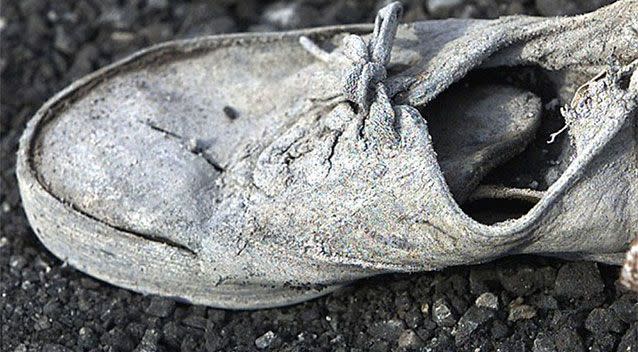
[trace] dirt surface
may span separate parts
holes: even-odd
[[[165,0],[50,0],[10,0],[1,2],[0,25],[1,116],[0,127],[1,170],[0,185],[0,277],[0,351],[244,351],[261,350],[284,351],[370,351],[405,350],[442,351],[638,351],[638,297],[617,285],[618,268],[587,262],[568,262],[536,257],[515,257],[480,266],[454,268],[438,273],[385,276],[363,281],[329,296],[288,308],[246,312],[235,312],[181,304],[166,299],[147,297],[100,282],[70,268],[43,248],[30,229],[22,209],[15,178],[15,154],[18,139],[29,118],[44,101],[73,80],[145,46],[170,39],[225,32],[277,30],[328,24],[372,21],[380,2],[331,1],[313,0],[264,4],[260,1],[176,2]],[[538,0],[534,1],[454,0],[423,1],[406,1],[406,20],[453,17],[491,18],[506,14],[562,15],[590,11],[606,1]]]

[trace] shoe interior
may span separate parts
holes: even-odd
[[[445,99],[445,94],[450,91],[467,91],[478,85],[491,84],[516,87],[534,93],[542,102],[540,123],[530,140],[521,140],[519,146],[504,160],[485,174],[473,188],[466,200],[454,197],[467,214],[481,223],[491,224],[523,216],[539,201],[543,193],[554,183],[567,167],[572,155],[568,134],[560,109],[566,102],[562,101],[554,83],[557,78],[553,73],[537,67],[521,67],[505,68],[499,67],[473,71],[467,77],[451,86],[448,90],[421,110],[424,116],[442,112],[450,101]],[[436,143],[443,138],[436,134],[439,130],[431,127],[434,148],[439,158],[443,149],[441,143]],[[445,177],[449,186],[456,181]],[[497,192],[481,192],[488,187]],[[495,129],[501,128],[500,124],[494,124]],[[463,104],[463,100],[456,103]]]

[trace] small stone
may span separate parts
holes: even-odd
[[[555,345],[553,338],[544,333],[540,333],[533,341],[533,347],[532,352],[558,352]]]
[[[207,320],[206,318],[199,316],[194,315],[190,315],[182,320],[182,324],[195,328],[203,330],[206,328]]]
[[[77,49],[77,44],[76,42],[62,26],[56,26],[54,30],[55,34],[54,41],[54,47],[58,50],[66,54],[73,54]]]
[[[558,304],[557,300],[553,297],[548,295],[542,294],[532,296],[529,300],[531,304],[539,309],[544,310],[554,310],[558,308]]]
[[[585,350],[583,343],[579,335],[574,329],[566,328],[561,328],[561,329],[551,334],[541,333],[537,336],[533,343],[533,352],[584,352]]]
[[[306,26],[311,25],[316,22],[318,14],[315,9],[300,2],[284,2],[282,1],[268,6],[264,11],[262,17],[264,23],[283,29],[298,28],[303,25]]]
[[[473,332],[477,330],[481,326],[490,321],[494,316],[494,311],[491,309],[474,306],[469,308],[459,320],[456,326],[456,334],[455,338],[457,346],[461,345],[467,341]]]
[[[449,17],[451,11],[455,8],[463,4],[464,0],[428,0],[426,4],[427,11],[433,16],[438,17]]]
[[[39,270],[44,271],[45,274],[50,272],[52,270],[51,269],[50,265],[43,260],[39,255],[34,261],[34,268],[38,269]]]
[[[215,323],[219,323],[223,322],[226,317],[226,311],[218,309],[209,308],[207,311],[208,319]]]
[[[578,333],[573,329],[566,328],[562,328],[554,334],[554,342],[556,346],[558,351],[565,352],[584,352],[585,350],[582,340]]]
[[[487,308],[496,310],[499,306],[498,299],[499,298],[490,292],[486,292],[482,294],[475,300],[475,304],[478,308],[479,307]]]
[[[89,289],[97,289],[100,287],[100,283],[97,281],[91,278],[84,278],[84,277],[80,279],[80,283],[82,287]]]
[[[631,352],[638,351],[638,323],[634,323],[627,331],[622,337],[617,349],[618,352]]]
[[[150,9],[161,10],[168,8],[169,4],[169,0],[147,0],[146,2],[146,6]]]
[[[154,322],[153,324],[152,321],[157,321],[157,318],[150,318],[148,324],[143,324],[139,322],[131,322],[127,325],[125,330],[134,341],[140,341],[143,337],[147,330],[147,326],[154,326]]]
[[[595,10],[596,9],[612,2],[611,0],[535,0],[536,6],[540,14],[544,16],[559,16],[576,15]]]
[[[423,319],[423,315],[421,311],[417,308],[413,306],[411,308],[404,313],[402,317],[400,316],[404,321],[408,327],[414,329],[422,325]]]
[[[264,334],[256,339],[255,342],[255,346],[259,349],[264,349],[268,347],[272,344],[276,337],[275,333],[271,331],[269,331]]]
[[[104,344],[111,347],[117,351],[129,351],[134,350],[135,346],[129,335],[125,331],[118,327],[115,327],[103,335],[102,334],[100,341]]]
[[[509,329],[507,325],[499,320],[495,320],[493,323],[491,330],[491,333],[494,338],[499,339],[505,338],[509,333]]]
[[[96,345],[97,345],[98,341],[97,337],[93,331],[90,327],[81,327],[78,333],[78,346],[87,349]]]
[[[510,310],[508,316],[508,321],[514,321],[531,319],[536,316],[536,310],[534,307],[522,303],[522,299],[519,298],[513,301],[510,305]]]
[[[370,334],[378,338],[388,341],[396,341],[405,328],[403,321],[396,319],[389,319],[391,320],[382,321],[373,323],[368,330]]]
[[[432,318],[435,323],[440,326],[449,327],[453,327],[456,323],[456,319],[453,314],[451,309],[445,299],[439,299],[433,304]]]
[[[430,313],[430,307],[428,303],[424,303],[420,306],[420,310],[423,315],[427,317]]]
[[[169,299],[158,297],[153,297],[149,305],[146,310],[146,313],[150,315],[163,318],[168,316],[172,314],[175,308],[175,302]]]
[[[41,352],[72,352],[72,350],[64,346],[57,344],[52,344],[48,343],[43,346],[42,347]]]
[[[180,324],[171,321],[164,325],[162,330],[163,340],[167,342],[169,346],[175,347],[179,346],[180,343],[184,334],[184,331]]]
[[[585,328],[594,334],[600,334],[610,332],[620,333],[624,331],[624,327],[623,324],[613,311],[609,309],[595,308],[590,313],[585,322]]]
[[[17,255],[12,255],[9,259],[9,266],[13,269],[19,270],[25,267],[27,263],[27,261],[24,257]]]
[[[588,352],[600,352],[613,351],[614,347],[616,344],[618,339],[613,334],[607,333],[602,334],[595,335],[595,339],[592,345]]]
[[[153,352],[159,349],[158,343],[160,338],[160,335],[158,331],[154,329],[147,329],[144,334],[140,343],[135,349],[134,352]]]
[[[638,321],[638,303],[634,303],[627,299],[622,298],[617,300],[610,305],[609,309],[613,311],[620,320],[626,323],[630,324],[634,322]]]
[[[40,331],[49,329],[51,325],[49,321],[49,318],[45,315],[40,315],[35,321],[34,328],[36,331]]]
[[[73,62],[67,73],[68,77],[73,78],[77,78],[90,72],[94,68],[94,64],[98,59],[100,54],[98,48],[92,44],[88,44],[83,46],[80,50],[75,53]]]
[[[558,272],[555,282],[554,291],[557,296],[570,299],[577,298],[588,298],[602,293],[604,289],[604,285],[596,263],[590,262],[576,262],[574,263],[568,263],[562,266]]]
[[[415,332],[413,329],[408,329],[403,331],[399,337],[398,342],[398,347],[408,349],[415,349],[423,346],[423,342]]]
[[[506,291],[513,293],[516,296],[526,296],[534,292],[537,287],[536,282],[537,281],[535,269],[530,266],[521,264],[519,265],[507,266],[499,267],[497,271],[500,283]]]
[[[215,351],[223,351],[230,341],[227,330],[223,328],[216,327],[215,323],[209,320],[207,323],[204,337],[205,339],[205,344],[204,344],[206,351],[212,352]],[[252,334],[252,332],[246,331],[246,334]]]
[[[499,288],[500,285],[499,280],[494,270],[490,270],[482,267],[478,268],[474,268],[470,269],[469,279],[470,293],[477,295],[495,289]]]

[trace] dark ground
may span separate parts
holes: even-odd
[[[365,281],[326,297],[289,308],[246,312],[234,312],[180,304],[164,299],[143,296],[99,282],[67,266],[44,249],[29,228],[21,206],[14,173],[16,143],[28,119],[46,99],[78,77],[154,42],[206,34],[252,30],[259,31],[337,23],[372,21],[376,2],[306,0],[295,2],[288,17],[279,5],[264,5],[260,1],[176,2],[165,0],[65,0],[1,0],[0,31],[1,108],[0,145],[2,158],[0,185],[1,351],[190,351],[243,350],[310,351],[320,350],[351,351],[419,350],[428,351],[638,351],[638,297],[623,290],[616,282],[619,269],[585,262],[573,263],[534,257],[516,257],[481,266],[454,268],[444,272],[382,277]],[[535,1],[430,1],[427,7],[424,1],[407,1],[406,20],[455,16],[490,18],[515,13],[552,15],[591,11],[603,1],[539,0]],[[460,3],[452,9],[437,7],[435,3]]]

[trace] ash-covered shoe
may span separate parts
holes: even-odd
[[[506,17],[496,20],[452,20],[421,22],[397,26],[401,6],[395,3],[381,10],[374,25],[339,26],[282,33],[225,35],[172,42],[146,49],[74,83],[45,104],[29,124],[20,142],[17,171],[25,211],[38,237],[54,254],[82,271],[116,285],[139,291],[225,308],[257,308],[290,304],[319,296],[357,279],[381,273],[440,269],[452,265],[477,263],[513,253],[533,253],[619,262],[638,225],[637,67],[636,1],[621,1],[590,14],[569,18]],[[556,105],[566,105],[561,116]]]

